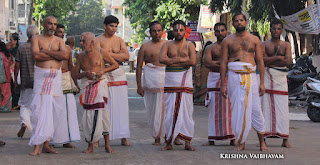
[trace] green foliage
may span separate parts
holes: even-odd
[[[165,30],[171,29],[171,24],[176,20],[180,19],[185,21],[188,20],[196,21],[198,18],[200,8],[200,4],[206,4],[208,0],[147,0],[149,1],[141,0],[125,0],[123,5],[127,7],[125,14],[130,19],[131,25],[135,30],[136,33],[133,36],[133,40],[136,42],[142,43],[144,39],[147,35],[146,36],[145,32],[148,27],[148,24],[152,21],[158,20],[163,23]]]
[[[248,28],[252,31],[258,31],[260,35],[265,35],[269,31],[270,21],[274,19],[274,15],[273,6],[280,17],[290,15],[295,13],[305,8],[305,4],[307,0],[280,0],[282,1],[276,0],[245,0],[244,8],[243,10],[249,14],[249,21]],[[210,7],[212,11],[217,11],[221,12],[225,9],[230,9],[231,14],[242,12],[243,0],[212,0],[210,3]]]
[[[78,4],[79,8],[68,17],[67,20],[69,23],[67,24],[68,30],[67,34],[69,35],[67,36],[75,36],[76,38],[76,46],[79,46],[79,38],[82,32],[91,32],[95,34],[96,35],[104,33],[104,28],[103,24],[104,18],[102,10],[103,9],[102,2],[99,0],[83,0]]]
[[[37,21],[41,21],[47,16],[52,16],[56,17],[59,23],[65,24],[67,23],[66,19],[70,12],[71,11],[75,10],[75,7],[76,3],[80,0],[34,0],[35,6],[35,10],[33,14]]]

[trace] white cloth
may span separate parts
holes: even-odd
[[[27,88],[25,89],[21,89],[20,92],[20,96],[18,104],[20,105],[20,116],[21,124],[25,124],[30,131],[32,131],[32,127],[30,119],[31,111],[30,106],[32,101],[32,97],[33,89],[31,88]]]
[[[165,110],[166,112],[164,124],[166,129],[166,136],[167,144],[172,144],[175,138],[177,137],[185,141],[189,141],[190,142],[194,134],[194,123],[192,115],[193,113],[193,95],[192,74],[192,68],[184,71],[176,72],[170,72],[166,69],[165,78],[165,92],[164,96],[165,102]]]
[[[79,128],[77,113],[77,107],[74,95],[73,93],[66,93],[68,94],[64,94],[64,102],[66,103],[66,107],[65,112],[66,110],[67,124],[66,122],[68,133],[68,143],[73,142],[78,142],[81,140]]]
[[[98,141],[102,135],[108,134],[110,130],[110,124],[109,113],[107,104],[108,100],[108,88],[107,83],[108,83],[107,79],[97,80],[98,81],[93,80],[89,80],[84,77],[81,81],[82,86],[86,86],[86,88],[82,90],[82,99],[84,111],[82,119],[82,126],[86,142],[94,143]]]
[[[34,78],[33,99],[30,107],[32,111],[31,118],[31,123],[33,128],[32,135],[29,142],[29,145],[39,145],[46,141],[50,141],[50,143],[58,144],[61,143],[66,143],[68,140],[66,122],[66,114],[63,94],[62,93],[62,82],[61,70],[41,68],[34,65]]]
[[[124,69],[123,66],[119,66],[119,68],[111,72],[106,73],[106,74],[108,78],[108,86],[109,94],[108,103],[108,107],[110,114],[111,127],[110,130],[110,140],[124,138],[130,138],[129,119],[128,93],[127,82]]]
[[[208,129],[208,140],[210,141],[225,140],[230,140],[234,139],[234,136],[232,132],[231,123],[231,115],[232,117],[231,104],[230,100],[228,97],[227,99],[223,97],[222,96],[220,92],[220,85],[221,81],[220,77],[220,73],[216,72],[209,72],[208,76],[207,87],[208,92],[207,93],[205,101],[205,105],[208,106],[209,110]]]
[[[289,112],[288,97],[287,72],[280,71],[275,69],[266,67],[265,70],[265,77],[264,77],[266,92],[261,100],[262,104],[262,109],[264,114],[265,120],[265,126],[266,130],[265,137],[270,137],[274,136],[279,137],[286,139],[289,137]]]
[[[165,129],[163,125],[165,112],[164,99],[164,85],[165,71],[165,67],[156,66],[150,63],[147,63],[144,68],[143,81],[144,97],[144,101],[148,119],[150,125],[152,129],[152,134],[153,138],[157,138],[164,137],[165,131]]]
[[[135,61],[135,52],[131,51],[129,53],[129,61]]]
[[[249,63],[239,62],[230,62],[228,65],[228,95],[230,99],[231,103],[232,115],[232,130],[235,136],[238,143],[240,144],[244,143],[248,135],[252,125],[255,130],[259,133],[264,134],[265,130],[264,123],[264,118],[262,113],[260,100],[259,93],[259,87],[257,83],[257,77],[255,71],[256,71],[256,67]]]

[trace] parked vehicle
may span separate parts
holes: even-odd
[[[308,106],[307,110],[307,114],[310,119],[315,122],[320,122],[320,80],[313,78],[308,77],[306,83],[306,90],[309,95],[308,96],[307,102]]]
[[[316,68],[312,65],[312,59],[307,56],[301,56],[297,61],[296,63],[288,73],[287,77],[288,79],[288,87],[289,99],[292,100],[306,100],[307,96],[305,92],[304,82],[306,81],[308,77],[313,77],[317,76]]]

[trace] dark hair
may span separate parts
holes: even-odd
[[[13,38],[13,40],[17,41],[16,47],[17,46],[18,48],[19,44],[19,34],[17,33],[13,33],[11,37]]]
[[[4,42],[0,41],[0,51],[4,53],[6,56],[7,57],[9,58],[10,56],[10,54],[6,47],[6,44]]]
[[[245,15],[241,13],[236,13],[238,14],[233,15],[232,20],[233,23],[234,21],[236,16],[241,15],[242,15],[245,21],[247,21],[247,19]]]
[[[161,27],[163,31],[163,25],[158,21],[154,21],[149,24],[149,28],[151,29],[151,27],[157,24],[159,24]]]
[[[220,26],[224,26],[227,31],[227,27],[225,23],[219,22],[214,25],[214,29],[216,29],[216,27]]]
[[[104,24],[107,25],[113,23],[119,24],[119,22],[118,18],[112,15],[108,15],[110,16],[105,17]]]
[[[57,24],[57,28],[61,28],[65,29],[65,26],[62,24]]]
[[[271,25],[276,25],[280,24],[282,27],[283,29],[283,24],[279,19],[275,19],[271,21],[270,26],[271,27],[273,26]]]
[[[204,47],[203,48],[202,53],[202,57],[203,57],[206,47],[210,45],[211,43],[212,45],[212,41],[207,41]]]
[[[173,27],[178,24],[180,24],[184,26],[186,29],[186,23],[184,21],[180,20],[176,20],[176,22],[175,20],[172,26]]]
[[[169,40],[173,40],[174,39],[173,32],[174,31],[171,30],[167,31],[167,39]]]

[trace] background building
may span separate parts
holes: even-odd
[[[105,0],[105,12],[106,16],[111,15],[112,15],[116,16],[119,20],[120,24],[119,22],[118,30],[116,34],[116,35],[120,37],[127,43],[131,42],[131,37],[133,34],[133,30],[130,24],[130,23],[129,19],[124,17],[125,8],[121,5],[123,4],[123,0]]]

